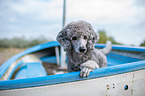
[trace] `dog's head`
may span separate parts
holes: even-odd
[[[57,40],[61,45],[64,49],[64,51],[68,51],[73,48],[76,52],[81,53],[86,53],[88,49],[93,49],[95,44],[96,43],[97,43],[99,39],[99,35],[95,33],[91,25],[88,23],[84,21],[77,21],[79,22],[74,22],[70,23],[65,27],[63,28],[61,32],[60,31],[57,37]]]

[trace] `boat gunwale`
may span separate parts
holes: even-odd
[[[6,90],[13,89],[24,88],[33,87],[44,86],[58,84],[64,83],[75,82],[85,80],[96,78],[106,77],[109,76],[114,75],[121,74],[134,71],[145,69],[145,60],[136,62],[130,63],[128,63],[120,65],[113,66],[107,67],[96,69],[90,73],[90,75],[86,78],[80,78],[79,75],[80,71],[76,72],[65,73],[63,74],[52,75],[40,77],[30,78],[22,79],[8,80],[0,81],[0,90]]]

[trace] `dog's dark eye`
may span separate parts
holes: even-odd
[[[90,26],[89,29],[90,30],[91,30]]]
[[[77,40],[77,37],[72,37],[72,40]]]
[[[87,36],[84,36],[84,39],[87,39]]]

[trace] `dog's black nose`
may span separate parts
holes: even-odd
[[[84,53],[88,50],[86,48],[82,47],[80,47],[79,50],[80,52]]]

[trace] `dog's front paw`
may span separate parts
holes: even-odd
[[[92,70],[88,68],[82,68],[80,74],[81,79],[82,78],[86,77],[87,78],[89,74]]]

